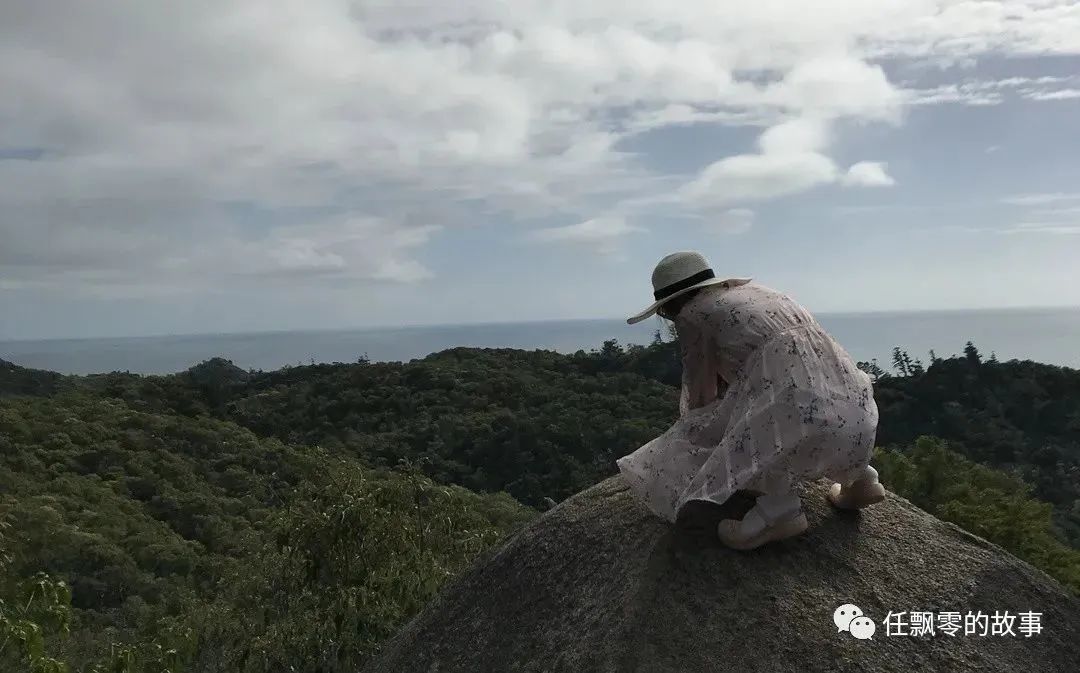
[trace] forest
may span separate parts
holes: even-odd
[[[353,362],[292,367],[270,372],[247,371],[216,358],[172,376],[143,376],[120,372],[71,378],[0,362],[0,671],[353,671],[436,593],[443,584],[549,506],[614,473],[614,461],[666,429],[676,417],[680,369],[677,344],[658,336],[652,345],[623,347],[613,341],[576,354],[500,349],[452,349],[406,363]],[[875,462],[887,486],[933,514],[1002,546],[1080,592],[1080,370],[984,357],[969,343],[962,356],[944,359],[929,354],[925,365],[898,347],[889,371],[874,362],[859,365],[873,376],[881,418]]]

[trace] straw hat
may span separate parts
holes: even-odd
[[[642,312],[627,319],[627,324],[634,324],[643,320],[654,314],[664,303],[698,288],[714,285],[725,284],[730,288],[748,283],[751,279],[723,279],[717,278],[705,257],[700,253],[693,251],[683,251],[667,255],[656,266],[652,275],[655,302]]]

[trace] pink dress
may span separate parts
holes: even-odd
[[[658,515],[673,522],[682,506],[693,499],[722,503],[738,490],[755,490],[778,495],[791,492],[798,480],[827,477],[845,484],[860,475],[872,456],[878,419],[871,380],[804,307],[778,291],[752,283],[735,286],[719,285],[704,289],[685,305],[676,320],[684,367],[679,419],[668,431],[617,462],[632,490]]]

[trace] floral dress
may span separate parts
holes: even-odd
[[[791,492],[798,480],[826,477],[845,484],[861,475],[871,458],[879,416],[870,379],[836,341],[830,337],[807,310],[782,293],[753,283],[720,285],[704,288],[684,306],[675,320],[684,364],[679,419],[669,430],[616,463],[633,491],[658,515],[673,522],[682,506],[693,499],[722,503],[739,489],[778,495]]]

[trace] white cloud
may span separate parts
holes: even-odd
[[[663,198],[672,188],[670,175],[657,174],[647,157],[622,152],[620,142],[645,130],[695,123],[762,127],[758,153],[721,156],[679,193],[690,206],[712,208],[779,197],[839,181],[842,175],[827,152],[838,121],[899,123],[908,103],[998,101],[1006,90],[1038,101],[1070,98],[1076,82],[1067,78],[1036,78],[992,85],[949,82],[923,91],[890,82],[880,61],[951,63],[986,56],[1080,54],[1080,4],[1061,1],[968,2],[833,0],[815,3],[633,0],[412,3],[334,0],[143,3],[103,0],[94,2],[0,4],[0,177],[0,271],[8,282],[46,278],[147,288],[155,284],[232,282],[234,267],[309,283],[332,274],[355,283],[422,280],[430,275],[418,258],[436,226],[461,226],[478,215],[552,215],[583,220],[561,240],[612,241],[635,228],[596,215],[621,211],[622,202]],[[213,249],[251,256],[228,263]],[[35,160],[3,160],[10,147]]]
[[[1031,211],[1030,215],[1033,217],[1042,218],[1080,217],[1080,205],[1068,206],[1048,208],[1042,208]]]
[[[345,279],[402,282],[415,282],[431,278],[431,273],[422,264],[410,257],[411,250],[424,246],[441,227],[434,225],[410,227],[395,226],[380,220],[362,218],[323,223],[312,226],[297,226],[278,228],[262,239],[235,242],[232,250],[226,249],[220,261],[233,260],[233,272],[241,274],[303,276],[321,276],[339,280]]]
[[[0,267],[21,270],[20,276],[32,285],[109,298],[198,293],[223,285],[262,289],[287,287],[300,283],[316,290],[345,283],[385,282],[414,283],[432,278],[431,272],[413,256],[442,228],[437,225],[408,226],[372,218],[331,218],[324,221],[275,226],[257,234],[215,219],[196,229],[198,241],[183,241],[189,227],[166,228],[167,239],[135,228],[119,229],[63,226],[63,236],[55,236],[57,227],[23,231],[37,233],[8,239],[0,252]],[[131,286],[133,275],[154,279],[145,286]]]
[[[754,211],[749,209],[740,208],[738,209],[732,209],[722,213],[714,219],[708,221],[705,225],[706,229],[718,233],[732,235],[745,233],[751,229],[755,220],[755,215]]]
[[[1080,223],[1072,222],[1065,223],[1059,222],[1023,222],[1000,232],[1004,234],[1044,234],[1067,235],[1075,235],[1080,234]]]
[[[832,160],[818,152],[828,143],[828,124],[820,119],[800,118],[783,122],[764,131],[757,142],[761,153],[732,156],[722,159],[706,167],[697,178],[684,186],[680,194],[686,203],[698,208],[713,208],[733,203],[752,202],[798,193],[835,180],[837,170]]]
[[[838,182],[846,186],[887,186],[895,183],[886,172],[884,163],[864,161],[853,164],[846,173],[841,173],[833,161],[822,152],[828,146],[830,125],[823,120],[804,117],[779,124],[764,131],[757,142],[761,153],[734,156],[717,161],[704,169],[698,177],[679,190],[683,203],[695,209],[710,209],[736,203],[755,202],[800,193],[820,186]]]
[[[682,194],[686,202],[700,208],[710,208],[735,203],[759,201],[799,193],[820,185],[831,183],[836,179],[836,166],[829,158],[815,152],[797,152],[781,154],[740,155],[720,160],[707,167],[698,177],[683,188]]]
[[[1076,90],[1067,85],[1080,83],[1080,76],[1044,76],[1042,77],[1010,77],[997,80],[973,79],[940,85],[928,88],[909,88],[903,90],[903,96],[910,105],[927,105],[947,103],[956,103],[973,106],[998,105],[1011,98],[1041,101],[1066,99],[1075,97]]]
[[[758,140],[759,148],[763,154],[783,155],[806,152],[816,152],[822,150],[827,146],[829,139],[829,128],[821,119],[799,118],[773,126],[762,133]]]
[[[1001,200],[1009,205],[1034,207],[1025,212],[1025,220],[997,232],[1003,234],[1041,234],[1064,235],[1080,234],[1080,193],[1045,193],[1035,194],[1014,195]]]
[[[795,66],[779,84],[771,89],[776,100],[788,109],[801,110],[814,116],[827,118],[846,117],[891,121],[898,121],[903,94],[889,81],[880,66],[870,64],[850,55],[844,54],[812,58]]]
[[[1000,199],[1003,204],[1028,206],[1080,200],[1080,193],[1066,193],[1056,192],[1054,193],[1043,193],[1021,194],[1013,195]]]
[[[1071,88],[1049,91],[1035,91],[1028,93],[1024,96],[1033,100],[1042,101],[1065,100],[1080,99],[1080,89]]]
[[[587,247],[603,254],[614,254],[618,252],[618,242],[626,236],[643,230],[639,227],[628,224],[624,218],[619,216],[603,216],[571,225],[538,229],[530,232],[529,236],[532,240],[544,243],[560,243]]]
[[[1004,101],[1002,94],[996,90],[988,89],[976,85],[948,84],[928,89],[912,90],[908,92],[908,102],[912,105],[930,105],[946,103],[959,103],[972,106],[987,106],[998,105]]]
[[[887,174],[885,164],[881,162],[862,161],[852,165],[841,179],[841,183],[847,186],[891,186],[895,184],[895,180]]]
[[[695,106],[678,103],[674,103],[658,109],[651,109],[640,111],[634,114],[626,125],[627,133],[636,133],[661,128],[669,128],[699,124],[716,124],[735,127],[740,126],[763,126],[779,120],[779,113],[767,110],[748,110],[714,109],[707,105]]]

